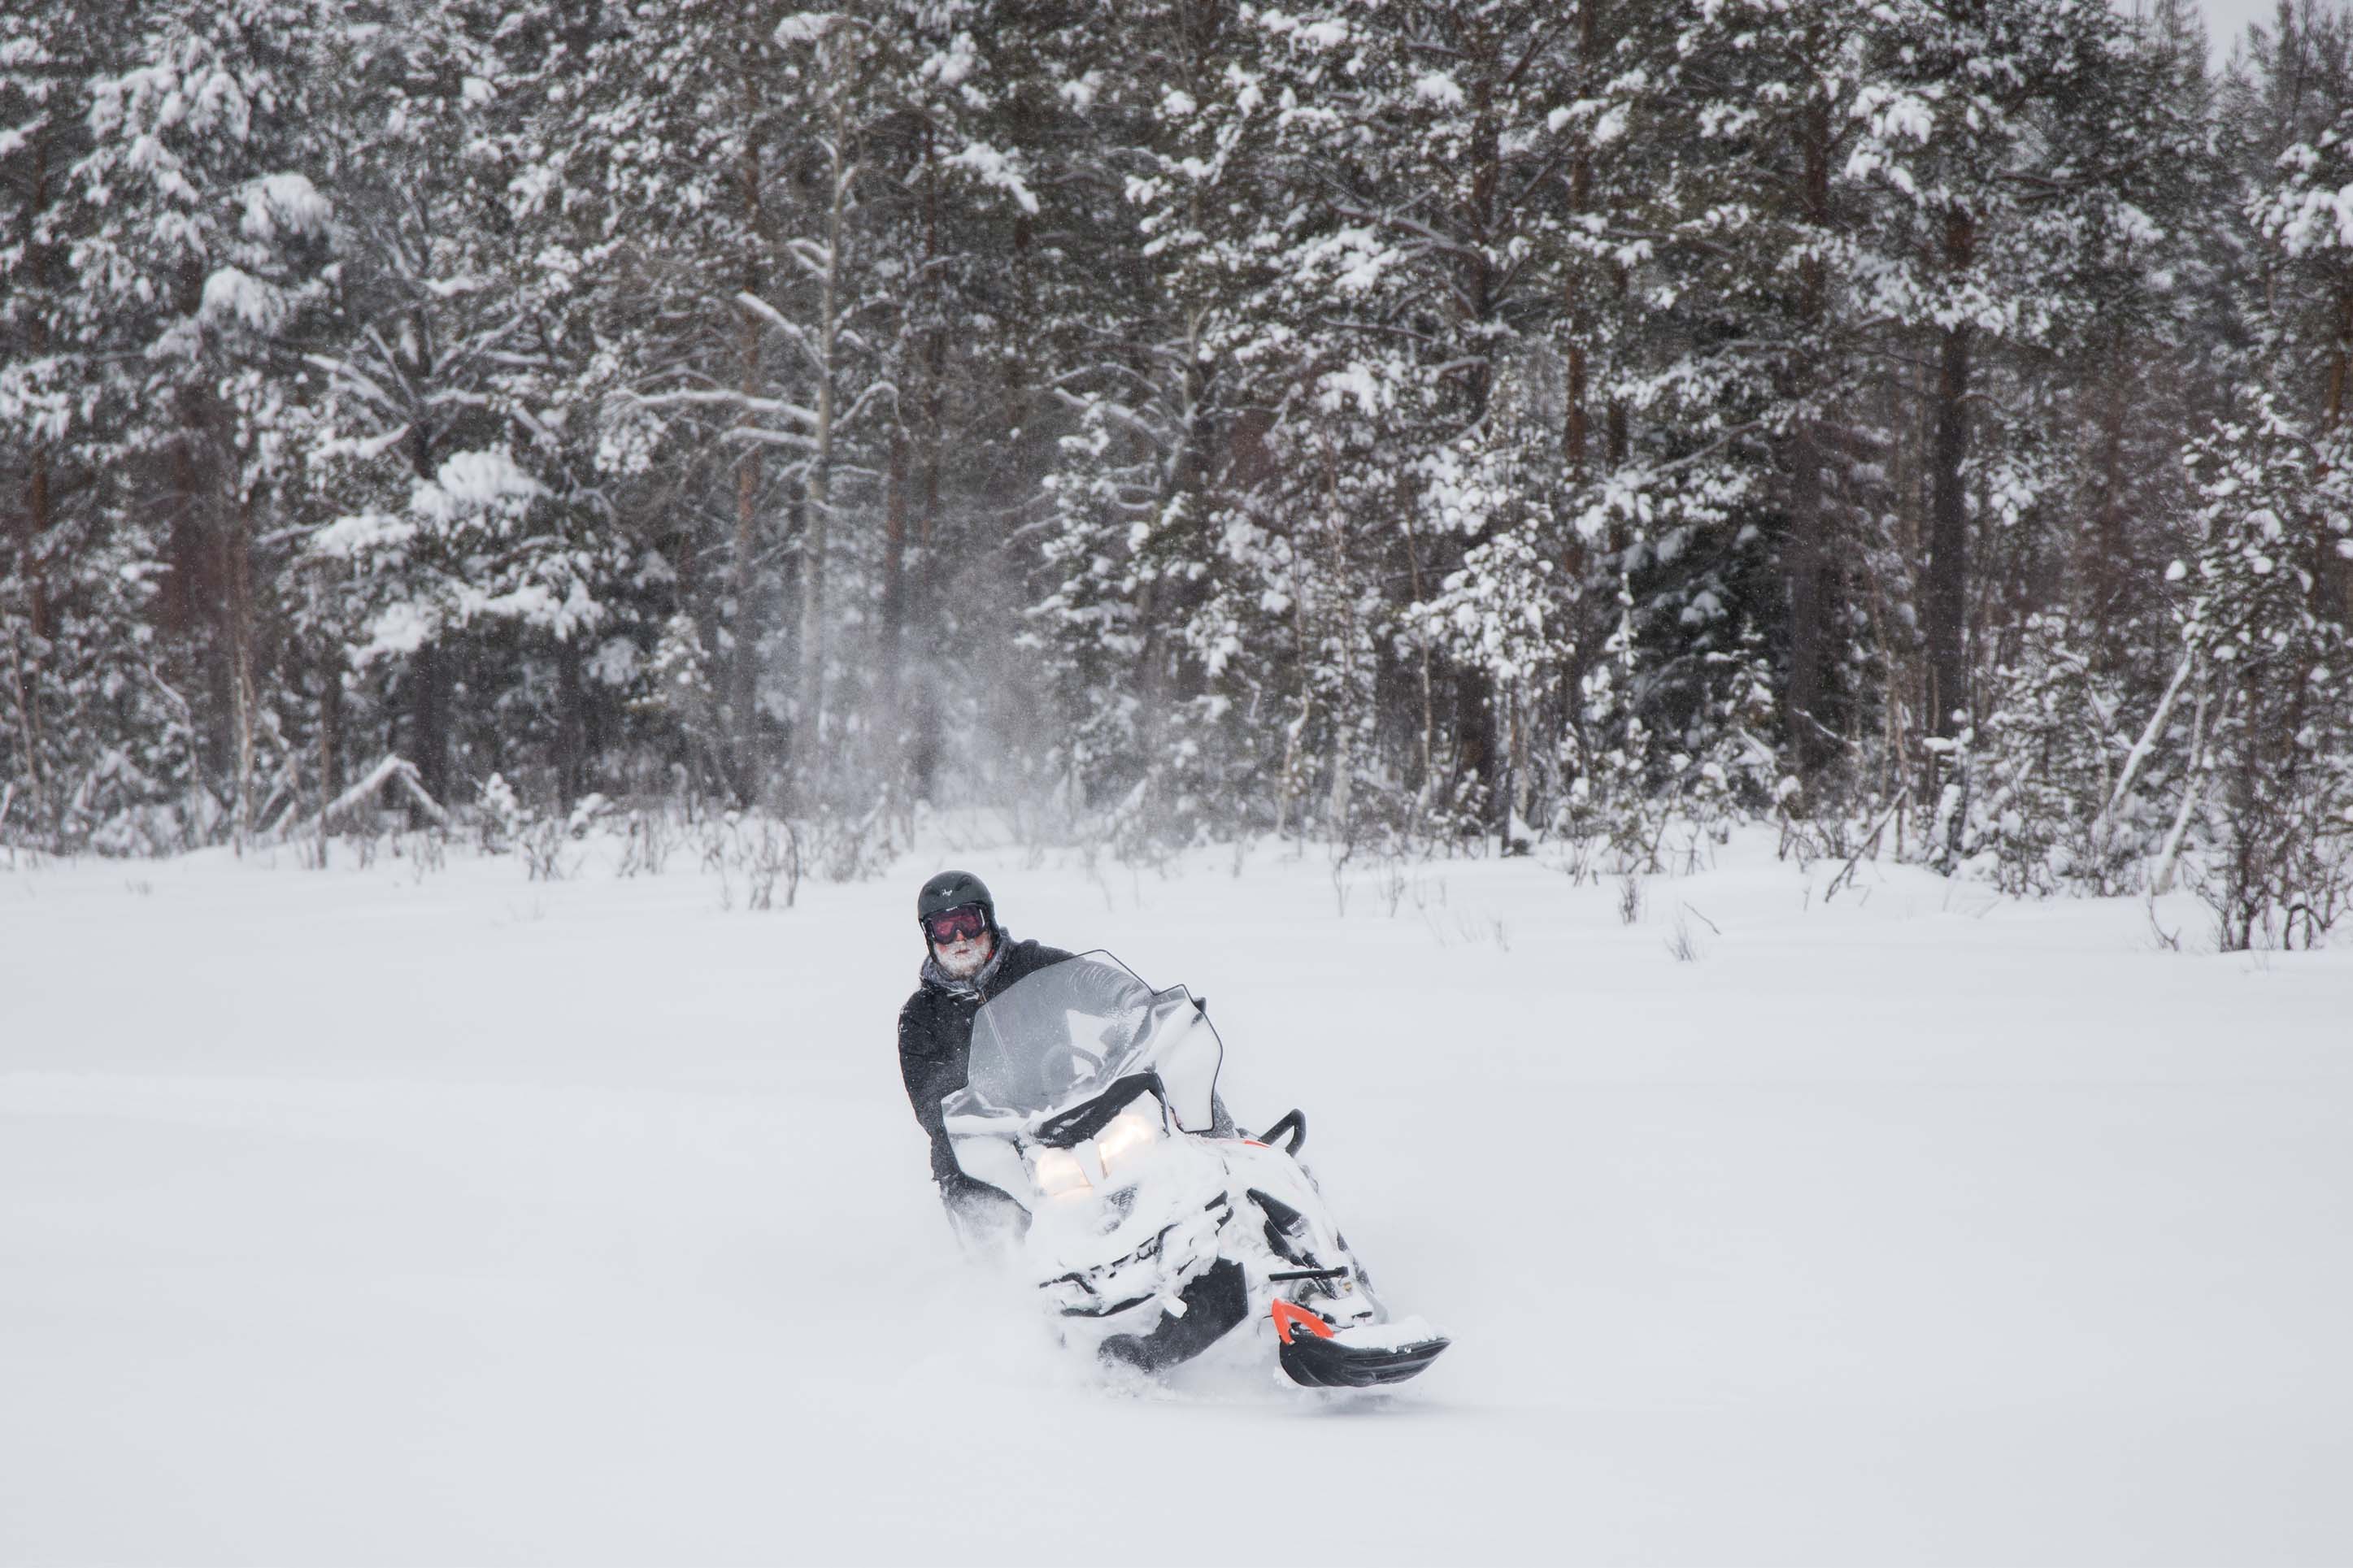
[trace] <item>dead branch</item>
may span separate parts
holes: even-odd
[[[446,828],[450,824],[447,811],[423,788],[416,765],[396,753],[387,753],[358,782],[327,805],[313,822],[322,832],[396,783],[434,824]],[[290,815],[283,828],[291,829],[294,820]]]

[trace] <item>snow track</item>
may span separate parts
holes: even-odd
[[[1642,921],[1620,925],[1617,895],[1525,862],[1345,872],[1265,849],[1108,878],[1010,849],[927,853],[881,884],[805,886],[796,910],[723,913],[716,883],[690,874],[528,884],[511,860],[309,872],[210,855],[155,867],[90,863],[0,872],[0,1563],[965,1562],[1196,1562],[1217,1541],[1282,1559],[1727,1563],[2328,1563],[2353,1535],[2353,955],[2161,954],[2138,906],[2021,905],[1892,868],[1825,907],[1811,879],[1744,840],[1702,876],[1648,883]],[[1458,1336],[1429,1376],[1392,1398],[1329,1400],[1278,1386],[1250,1356],[1125,1394],[1092,1387],[1042,1345],[1018,1292],[954,1262],[888,1039],[915,963],[912,889],[947,862],[981,871],[1020,934],[1113,950],[1150,979],[1206,993],[1229,1047],[1226,1093],[1246,1121],[1306,1106],[1310,1160],[1388,1300]],[[1668,952],[1680,918],[1699,957]]]

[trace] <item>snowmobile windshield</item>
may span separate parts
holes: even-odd
[[[1107,953],[1095,952],[1049,966],[1022,979],[978,1009],[974,1024],[966,1088],[942,1103],[946,1115],[1030,1119],[1068,1110],[1102,1095],[1122,1078],[1155,1072],[1178,1124],[1189,1131],[1208,1131],[1222,1047],[1205,1015],[1184,987],[1156,992]]]

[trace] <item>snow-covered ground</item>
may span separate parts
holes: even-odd
[[[1744,838],[1695,876],[1648,882],[1638,923],[1620,923],[1620,893],[1529,862],[1348,868],[1265,845],[1141,871],[993,845],[967,827],[866,884],[806,884],[795,910],[728,911],[687,850],[661,876],[532,883],[511,858],[300,869],[293,857],[0,869],[0,1563],[195,1564],[1205,1562],[2323,1565],[2353,1547],[2353,955],[2160,952],[2138,904],[2014,904],[1911,870],[1869,868],[1841,895]],[[1458,1343],[1419,1383],[1387,1400],[1336,1400],[1229,1376],[1150,1396],[1099,1391],[1056,1359],[1023,1306],[955,1260],[897,1078],[892,1025],[920,956],[910,909],[921,876],[951,863],[982,872],[1017,933],[1115,951],[1147,978],[1207,994],[1228,1045],[1227,1097],[1247,1121],[1305,1106],[1311,1163],[1393,1306],[1447,1325]],[[2201,911],[2184,901],[2163,914],[2209,946]]]

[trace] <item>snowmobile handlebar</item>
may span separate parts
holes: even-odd
[[[1294,1108],[1260,1134],[1260,1141],[1271,1146],[1276,1145],[1286,1131],[1292,1134],[1290,1142],[1282,1146],[1286,1153],[1295,1156],[1303,1144],[1306,1134],[1306,1124],[1303,1110]]]

